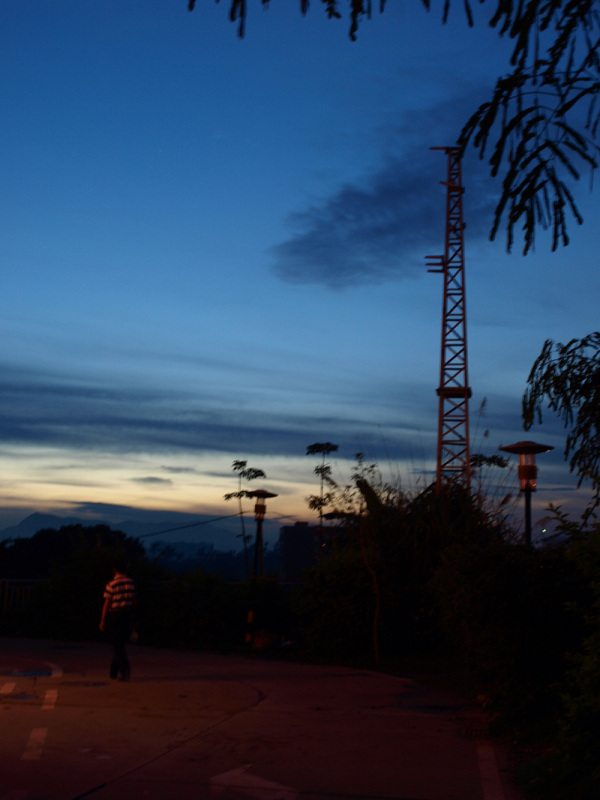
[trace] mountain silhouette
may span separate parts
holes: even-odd
[[[87,527],[99,525],[105,525],[116,531],[121,531],[127,535],[139,539],[147,550],[156,542],[174,545],[182,540],[195,544],[208,544],[221,551],[241,550],[243,546],[240,537],[240,524],[238,516],[222,519],[209,515],[194,515],[180,512],[142,511],[137,515],[143,518],[115,520],[115,509],[106,505],[106,518],[82,516],[61,516],[36,512],[27,516],[19,523],[0,530],[0,542],[7,539],[28,538],[43,529],[59,529],[64,526],[79,525]],[[276,540],[278,534],[279,522],[265,520],[265,534]],[[254,535],[253,518],[247,515],[246,520],[247,534]],[[123,512],[125,508],[116,507]]]

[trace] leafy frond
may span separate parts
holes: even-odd
[[[581,339],[573,339],[564,345],[547,339],[540,354],[534,363],[527,381],[528,387],[522,399],[522,416],[525,429],[529,430],[535,422],[542,423],[542,409],[544,404],[559,417],[568,432],[565,445],[564,457],[568,459],[571,472],[577,474],[579,487],[584,482],[590,482],[594,491],[596,500],[600,499],[600,332],[595,332]]]
[[[581,176],[580,164],[594,171],[600,159],[600,148],[596,139],[600,125],[597,100],[600,89],[599,21],[592,0],[532,0],[516,3],[509,0],[498,0],[490,23],[501,36],[507,35],[514,40],[511,62],[514,71],[498,80],[491,100],[479,107],[464,125],[458,139],[459,146],[464,150],[472,144],[482,159],[491,147],[489,162],[492,176],[503,174],[502,192],[497,206],[490,236],[493,240],[505,223],[507,248],[510,252],[515,239],[516,225],[521,225],[525,254],[533,247],[537,228],[552,230],[552,249],[568,243],[567,224],[570,216],[579,224],[583,221],[568,185],[568,181],[578,181]],[[567,117],[572,115],[575,122],[568,123]]]
[[[328,442],[323,443],[315,443],[311,445],[307,446],[306,455],[313,455],[318,454],[327,455],[338,450],[338,445]]]
[[[533,248],[537,229],[551,228],[553,249],[569,241],[567,230],[571,219],[580,224],[582,220],[566,183],[580,180],[582,166],[594,170],[600,160],[600,147],[597,140],[600,124],[597,97],[600,92],[600,17],[595,0],[479,0],[490,8],[489,25],[512,42],[509,72],[499,78],[489,101],[481,105],[465,123],[458,137],[458,145],[463,151],[473,144],[482,160],[491,151],[489,161],[491,176],[502,176],[502,191],[496,209],[490,235],[493,240],[505,224],[507,250],[511,250],[519,226],[525,254]],[[329,19],[340,19],[345,8],[350,22],[349,37],[355,41],[362,20],[372,15],[372,0],[321,0],[321,6]],[[238,36],[244,37],[249,0],[229,0],[229,18],[238,25]],[[468,25],[474,25],[473,0],[462,0]],[[447,21],[453,0],[445,0],[441,20]],[[300,13],[306,14],[311,6],[309,0],[299,0]],[[188,0],[189,11],[194,9],[197,0]],[[386,0],[379,0],[379,10],[384,11]],[[427,11],[431,0],[420,0]],[[567,116],[576,120],[567,124]],[[260,0],[263,6],[270,0]]]

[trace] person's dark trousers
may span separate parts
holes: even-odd
[[[132,616],[130,610],[117,610],[110,613],[110,621],[111,637],[113,648],[113,654],[110,671],[110,677],[114,679],[119,677],[123,680],[128,680],[130,676],[130,666],[126,650],[126,644],[130,638],[132,627]]]

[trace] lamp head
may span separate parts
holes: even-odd
[[[519,459],[518,474],[521,491],[536,491],[536,482],[538,469],[535,463],[535,455],[539,453],[548,452],[554,447],[541,444],[531,441],[521,441],[514,444],[505,446],[499,448],[500,450],[518,455]]]

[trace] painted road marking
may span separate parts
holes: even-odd
[[[8,682],[0,686],[0,695],[6,695],[11,694],[14,690],[16,686],[16,682]]]
[[[45,694],[44,702],[42,706],[42,710],[53,710],[56,704],[58,695],[58,690],[54,689],[48,689]]]
[[[62,678],[64,673],[61,666],[53,663],[45,662],[50,667],[51,671],[51,678]]]
[[[34,728],[31,732],[26,748],[20,759],[22,760],[39,760],[46,738],[48,732],[48,728]]]
[[[252,765],[249,764],[218,775],[210,779],[210,796],[215,799],[228,788],[240,791],[244,795],[249,796],[257,800],[297,800],[300,796],[298,791],[259,777],[246,774]]]
[[[505,796],[502,788],[493,746],[490,742],[479,742],[477,746],[479,769],[483,792],[483,796],[484,800],[505,800]]]

